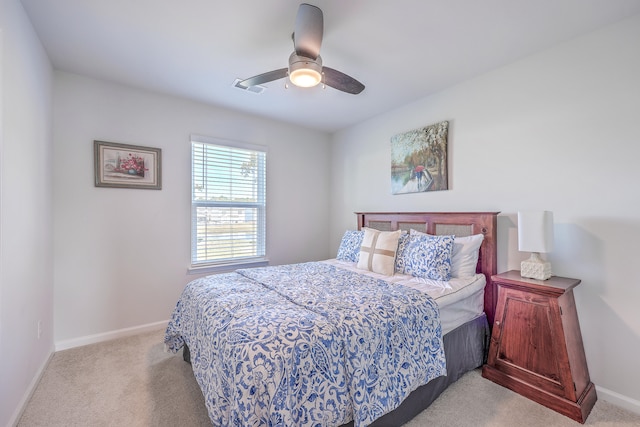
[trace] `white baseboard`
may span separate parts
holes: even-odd
[[[59,351],[91,344],[102,342],[133,335],[144,332],[156,330],[167,326],[168,320],[157,322],[128,328],[97,334],[61,341],[55,343],[55,351]]]
[[[635,413],[640,414],[640,401],[633,399],[618,393],[596,385],[596,390],[598,398],[600,398],[625,409]]]
[[[43,375],[55,352],[53,346],[51,347],[49,355],[40,367],[36,374],[29,385],[22,398],[17,406],[15,411],[9,421],[9,426],[16,426],[20,419],[25,409],[27,404],[31,398],[37,387]]]

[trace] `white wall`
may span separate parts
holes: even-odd
[[[499,211],[499,270],[518,269],[520,261],[527,256],[517,251],[517,210],[545,209],[554,211],[556,246],[550,257],[555,274],[583,279],[575,294],[591,379],[598,387],[598,395],[640,412],[640,371],[637,367],[640,353],[640,271],[635,264],[638,252],[635,245],[640,239],[640,166],[640,48],[640,15],[528,58],[338,133],[333,138],[332,168],[331,247],[335,252],[344,229],[356,227],[354,211]],[[449,147],[450,191],[392,196],[390,192],[390,138],[395,134],[441,121],[450,120]]]
[[[18,0],[3,0],[0,4],[0,207],[0,425],[9,425],[16,421],[21,409],[53,350],[53,311],[52,300],[53,288],[52,239],[52,149],[51,125],[52,67]],[[38,339],[38,321],[42,321],[41,336]]]
[[[328,225],[330,137],[325,134],[213,107],[56,71],[54,89],[54,182],[55,342],[69,344],[85,337],[162,321],[168,319],[185,284],[197,276],[186,274],[190,261],[190,133],[267,146],[267,255],[272,265],[328,258]],[[98,188],[94,186],[93,139],[162,148],[162,190]]]

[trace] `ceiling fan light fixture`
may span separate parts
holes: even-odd
[[[301,87],[314,87],[322,81],[322,61],[320,56],[315,60],[296,55],[294,51],[290,58],[289,65],[289,80],[295,85]]]
[[[297,86],[302,87],[312,87],[317,85],[321,80],[321,74],[316,71],[312,69],[300,68],[290,73],[290,78],[291,82]]]

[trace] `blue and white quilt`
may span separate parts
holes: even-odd
[[[186,343],[189,347],[193,371],[204,395],[210,418],[217,426],[337,426],[353,420],[356,427],[364,426],[399,406],[409,393],[432,379],[446,374],[446,369],[438,307],[431,297],[418,291],[345,270],[323,263],[305,263],[250,269],[198,279],[187,285],[175,308],[165,334],[165,345],[175,353]]]

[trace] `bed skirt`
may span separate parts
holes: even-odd
[[[456,381],[467,372],[483,365],[486,360],[490,335],[489,325],[486,316],[482,315],[464,324],[444,335],[443,341],[447,367],[447,376],[439,377],[413,391],[398,408],[384,415],[371,424],[371,427],[396,427],[411,420],[430,405],[447,387]],[[190,354],[189,349],[185,343],[183,350],[183,359],[190,364]],[[354,423],[350,422],[339,427],[353,427]]]
[[[467,372],[483,365],[486,360],[490,335],[489,325],[486,317],[484,313],[481,316],[464,324],[444,335],[443,339],[447,368],[447,376],[437,378],[413,391],[398,408],[382,416],[372,423],[370,427],[396,427],[404,424],[412,419],[425,409],[450,385],[456,381]],[[351,427],[355,424],[351,422],[339,427]]]

